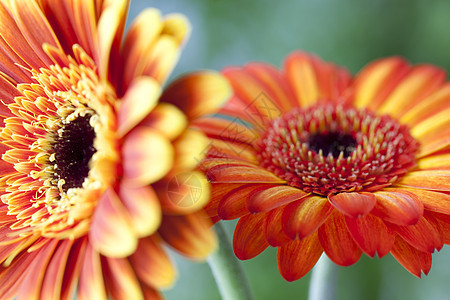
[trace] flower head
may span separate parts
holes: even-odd
[[[408,270],[415,275],[427,274],[431,266],[431,253],[450,242],[447,232],[450,225],[450,166],[449,162],[450,140],[450,87],[444,71],[431,65],[412,66],[399,57],[381,59],[370,64],[353,77],[344,69],[323,61],[315,56],[301,52],[295,52],[288,57],[281,71],[269,65],[258,63],[224,69],[223,73],[230,81],[234,89],[234,94],[218,114],[201,120],[197,124],[212,140],[210,151],[201,166],[212,184],[212,201],[204,208],[214,220],[239,218],[234,235],[234,250],[239,259],[251,259],[269,246],[278,247],[278,266],[283,277],[290,281],[301,278],[313,267],[323,252],[338,265],[347,266],[356,263],[364,252],[371,257],[391,254]]]
[[[38,298],[49,299],[71,298],[76,286],[79,298],[105,299],[108,295],[118,299],[159,298],[158,290],[171,284],[174,278],[174,269],[161,245],[165,242],[189,257],[203,258],[215,247],[215,237],[200,209],[209,198],[209,186],[204,175],[194,169],[208,140],[201,132],[186,128],[191,120],[211,111],[228,95],[228,84],[220,75],[209,72],[190,74],[176,81],[163,91],[161,87],[178,58],[180,48],[189,32],[189,26],[182,15],[172,15],[162,18],[158,10],[146,9],[131,25],[127,36],[123,34],[129,1],[36,1],[15,0],[0,2],[0,126],[0,176],[0,293],[3,298],[32,299]],[[196,195],[190,195],[192,185],[196,188]]]

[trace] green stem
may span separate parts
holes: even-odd
[[[249,300],[253,299],[248,283],[240,263],[235,256],[228,236],[222,222],[218,222],[215,226],[219,242],[219,247],[213,254],[209,256],[207,260],[213,274],[223,300]]]
[[[308,300],[330,300],[335,299],[335,290],[337,278],[336,274],[337,272],[337,267],[324,253],[313,269],[312,274],[310,281],[309,293]]]

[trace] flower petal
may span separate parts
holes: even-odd
[[[440,170],[433,171],[416,171],[410,172],[403,176],[397,184],[403,186],[421,189],[440,191],[450,191],[450,171]]]
[[[355,98],[354,102],[356,107],[361,108],[367,107],[371,109],[377,109],[390,94],[404,77],[409,69],[408,63],[400,57],[391,57],[374,61],[362,69],[355,79]]]
[[[401,124],[406,124],[411,127],[428,118],[433,118],[434,115],[442,111],[448,104],[450,100],[450,83],[446,83],[439,89],[433,93],[425,99],[419,103],[415,105],[402,116],[399,120]]]
[[[214,167],[208,170],[206,174],[210,182],[215,183],[228,183],[226,184],[235,183],[277,183],[282,184],[286,182],[284,180],[279,178],[272,173],[263,169],[256,167],[250,167],[230,165],[223,165]]]
[[[102,259],[106,287],[112,299],[144,299],[140,285],[139,281],[137,280],[136,275],[129,262],[127,258],[119,258],[105,257]],[[86,298],[89,299],[97,299],[95,298]]]
[[[130,219],[135,231],[139,237],[147,236],[155,232],[161,223],[162,214],[159,200],[154,191],[150,186],[135,187],[122,184],[120,187],[119,197],[131,218]]]
[[[160,201],[164,213],[171,214],[185,214],[197,211],[203,207],[209,201],[210,193],[210,186],[204,174],[198,171],[194,171],[190,172],[182,172],[174,175],[170,180],[164,179],[153,185]]]
[[[187,119],[183,112],[173,105],[168,103],[158,103],[155,107],[150,113],[140,124],[140,126],[147,126],[160,132],[165,135],[168,139],[172,140],[181,134],[186,127],[188,123]]]
[[[118,112],[118,128],[117,130],[120,137],[127,133],[150,113],[157,103],[161,90],[160,85],[153,79],[149,77],[141,77],[135,79],[120,102],[120,106]]]
[[[430,65],[418,65],[411,68],[411,71],[402,80],[395,89],[391,92],[389,96],[378,109],[378,114],[388,114],[392,117],[396,118],[401,116],[405,110],[409,109],[429,95],[442,85],[446,77],[446,71]]]
[[[433,253],[435,249],[440,250],[443,246],[443,236],[439,224],[433,217],[428,215],[424,215],[415,225],[405,226],[398,226],[394,224],[390,225],[393,230],[407,242],[412,246],[416,248],[421,251],[426,252]]]
[[[288,81],[293,90],[298,103],[297,106],[308,106],[315,103],[320,99],[325,99],[338,98],[347,87],[350,81],[350,77],[348,71],[343,68],[338,67],[330,63],[324,62],[316,56],[303,52],[294,52],[288,56],[284,65],[285,73]]]
[[[346,217],[345,219],[348,229],[354,240],[367,256],[374,257],[376,253],[381,258],[390,252],[395,240],[395,233],[379,218],[370,214],[359,218]]]
[[[227,194],[223,196],[222,200],[219,202],[218,209],[218,215],[221,219],[225,220],[229,220],[241,217],[249,213],[246,204],[246,199],[256,192],[260,190],[268,189],[272,187],[271,185],[263,185],[250,184],[246,185],[243,185],[233,190]]]
[[[266,213],[262,213],[253,215],[250,214],[240,218],[236,226],[234,233],[233,240],[233,244],[234,252],[237,257],[242,260],[247,260],[252,258],[258,255],[266,249],[269,245],[266,240],[264,236],[263,228],[266,216]]]
[[[161,97],[161,102],[165,102],[170,103],[176,106],[185,113],[189,119],[194,119],[207,114],[215,112],[219,107],[231,94],[231,88],[227,80],[218,73],[205,71],[201,72],[193,73],[182,77],[175,81],[166,89]]]
[[[301,200],[293,202],[287,205],[283,213],[282,217],[283,231],[292,239],[300,238],[301,239],[311,234],[324,223],[333,211],[333,207],[326,198],[319,196],[310,196]]]
[[[159,232],[163,239],[171,246],[186,256],[197,259],[203,259],[213,251],[217,244],[217,239],[214,232],[211,227],[211,221],[201,211],[199,212],[186,215],[175,216],[165,215],[159,230]]]
[[[446,107],[442,107],[440,112],[427,119],[424,120],[411,128],[411,135],[421,142],[425,143],[430,140],[432,140],[436,137],[448,136],[449,134],[448,130],[450,126],[450,108],[444,109]]]
[[[325,252],[330,259],[337,264],[343,266],[349,266],[358,261],[362,254],[361,250],[354,241],[347,228],[344,216],[336,211],[334,211],[323,225],[318,229],[318,236],[321,244]]]
[[[167,254],[161,246],[161,240],[156,235],[151,237],[140,239],[136,252],[131,255],[130,258],[133,268],[141,281],[150,286],[158,288],[166,288],[172,285],[176,276],[176,272]]]
[[[267,216],[264,223],[264,235],[266,239],[270,246],[274,247],[278,247],[283,245],[291,240],[285,233],[283,229],[282,217],[285,206],[283,206],[276,209],[270,210],[272,211],[267,212]]]
[[[423,205],[419,197],[408,191],[400,189],[386,189],[383,191],[375,192],[377,203],[373,209],[372,214],[392,223],[407,226],[416,224],[423,215]]]
[[[450,215],[450,195],[441,192],[437,192],[419,189],[404,188],[404,190],[408,191],[414,194],[419,197],[424,206],[427,211],[431,211]]]
[[[88,237],[86,237],[76,240],[70,251],[69,256],[71,259],[68,260],[65,268],[62,286],[61,291],[61,300],[72,300],[75,293],[77,289],[78,281],[84,259],[85,253],[88,243]]]
[[[345,192],[340,194],[332,195],[328,196],[329,201],[333,204],[333,206],[345,215],[354,218],[358,218],[367,215],[372,210],[376,203],[376,199],[374,195],[370,193]]]
[[[137,128],[128,135],[124,142],[122,151],[123,153],[123,161],[124,175],[126,180],[129,180],[136,184],[143,185],[155,182],[165,176],[172,166],[174,158],[174,151],[170,142],[163,136],[156,131],[146,128]]]
[[[101,259],[99,254],[92,246],[88,244],[86,250],[83,260],[79,282],[78,286],[77,297],[81,299],[107,299],[102,269]]]
[[[249,211],[252,213],[265,212],[293,201],[299,200],[309,195],[310,194],[306,193],[299,189],[288,186],[276,186],[271,188],[255,192],[246,199],[246,203]]]
[[[445,153],[447,154],[438,154],[419,159],[417,161],[417,166],[418,168],[423,170],[430,169],[439,169],[441,170],[446,169],[450,169],[450,153]]]
[[[209,141],[208,139],[201,131],[189,128],[182,133],[173,143],[175,150],[175,160],[173,170],[172,172],[190,171],[196,167],[206,154],[206,149],[208,149]]]
[[[137,244],[137,238],[132,221],[126,209],[114,191],[110,189],[107,189],[100,198],[92,218],[91,227],[89,234],[90,241],[95,250],[106,256],[115,257],[122,257],[127,256],[135,251]]]
[[[45,273],[45,276],[43,280],[42,285],[40,297],[42,299],[56,299],[60,298],[63,279],[70,251],[74,243],[71,239],[65,239],[67,240],[60,241],[58,246],[53,255]]]
[[[323,253],[323,249],[319,241],[317,232],[316,232],[301,240],[294,240],[278,248],[277,255],[277,260],[280,273],[286,281],[294,281],[299,279],[308,273],[316,263],[322,254]]]
[[[422,272],[427,275],[431,267],[432,258],[430,253],[420,251],[406,243],[403,239],[397,238],[391,251],[391,253],[398,262],[405,268],[414,275],[420,278]]]

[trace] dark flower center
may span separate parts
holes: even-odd
[[[348,157],[356,148],[357,143],[355,138],[349,134],[345,134],[338,132],[328,132],[326,133],[321,133],[311,134],[308,138],[309,149],[313,150],[318,154],[321,149],[324,156],[330,154],[334,157],[337,158],[342,151],[344,157]]]
[[[90,124],[91,115],[80,116],[66,124],[62,128],[58,130],[58,133],[54,139],[53,150],[55,155],[54,166],[55,174],[59,180],[65,180],[62,186],[62,190],[66,193],[68,189],[81,187],[89,172],[89,162],[96,150],[93,144],[96,136],[94,129]]]
[[[305,109],[297,108],[272,121],[267,126],[257,142],[255,148],[260,165],[285,180],[289,185],[297,187],[305,191],[327,196],[341,192],[362,191],[374,191],[390,185],[404,175],[415,163],[414,159],[419,146],[418,142],[411,136],[407,127],[400,124],[389,116],[378,116],[368,110],[360,110],[350,107],[319,104]]]

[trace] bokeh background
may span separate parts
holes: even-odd
[[[353,74],[370,61],[384,56],[401,55],[413,63],[431,63],[450,70],[450,1],[446,0],[265,0],[132,0],[129,15],[130,20],[147,7],[159,8],[164,14],[177,12],[185,14],[191,22],[193,31],[172,77],[178,76],[186,72],[201,69],[219,70],[228,65],[241,65],[251,61],[264,61],[280,66],[285,56],[295,49],[300,49],[313,52],[325,59],[347,67]],[[433,265],[429,275],[419,279],[410,274],[397,263],[390,254],[380,260],[364,257],[353,266],[338,269],[337,299],[429,299],[450,299],[450,247],[446,246],[440,252],[433,255]],[[295,282],[287,283],[279,275],[276,263],[276,249],[269,248],[256,258],[242,263],[257,300],[274,299],[303,299],[307,297],[310,274]],[[220,296],[209,268],[207,264],[188,262],[173,252],[172,255],[178,267],[178,281],[174,287],[164,292],[167,300],[219,300]],[[235,222],[226,222],[231,237]]]

